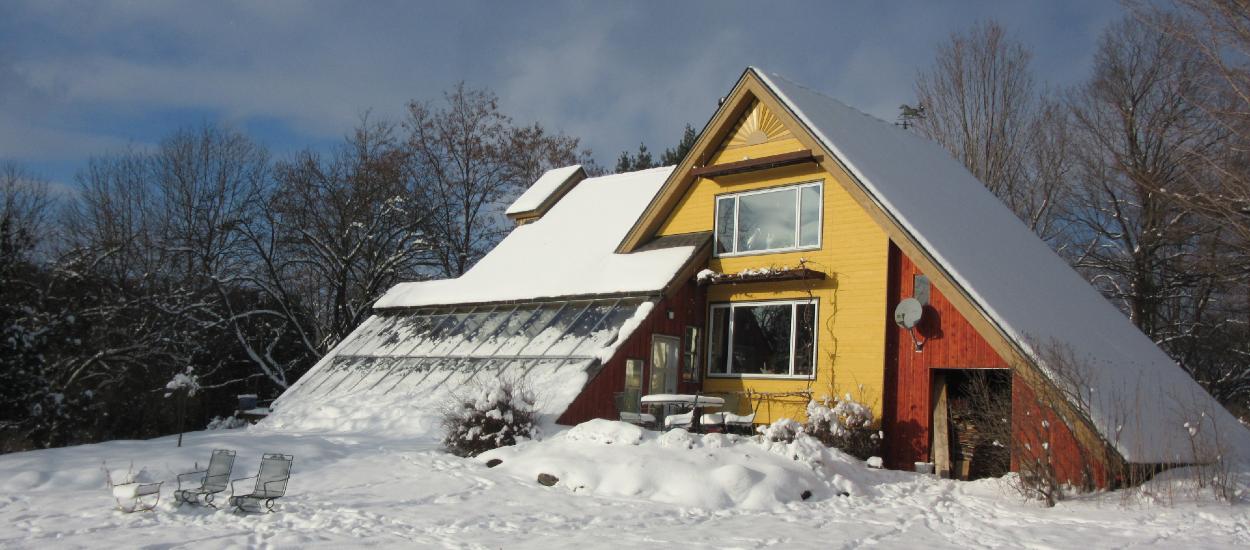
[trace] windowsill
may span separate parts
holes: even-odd
[[[713,258],[733,258],[751,256],[760,256],[774,254],[789,253],[816,250],[820,249],[822,245],[818,244],[801,247],[780,249],[774,249],[759,251],[755,251],[731,253],[724,253],[714,254]]]
[[[814,375],[798,375],[776,374],[715,374],[709,373],[706,379],[770,379],[785,380],[808,381],[816,379]]]

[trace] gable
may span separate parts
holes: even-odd
[[[1092,443],[1101,438],[1129,462],[1177,463],[1206,460],[1213,451],[1188,447],[1183,410],[1206,412],[1215,429],[1235,440],[1231,446],[1250,449],[1250,439],[1232,416],[1039,239],[940,146],[784,79],[748,68],[696,144],[618,247],[629,252],[660,229],[696,179],[690,171],[713,163],[740,117],[759,102],[791,129],[800,145],[816,154],[816,162],[829,174],[846,173],[852,182],[847,189],[863,209],[920,268],[998,353],[1027,378],[1044,378],[1060,390],[1079,391],[1072,404],[1083,407],[1083,421],[1072,426],[1081,440]],[[1065,346],[1087,368],[1088,385],[1072,384],[1048,357],[1044,345]],[[1140,409],[1131,403],[1174,404]]]
[[[804,148],[787,125],[760,101],[754,99],[751,104],[740,117],[712,155],[707,164],[712,165],[758,158],[783,153],[797,151]]]

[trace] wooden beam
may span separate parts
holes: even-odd
[[[805,150],[791,152],[734,162],[707,166],[691,169],[690,174],[695,177],[715,178],[715,177],[742,173],[798,164],[810,162],[814,163],[818,161],[810,148]]]

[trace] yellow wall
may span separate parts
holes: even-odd
[[[824,203],[821,249],[710,259],[709,268],[722,273],[736,273],[749,268],[774,267],[797,267],[802,257],[810,268],[827,273],[827,280],[717,285],[708,288],[708,303],[818,297],[818,372],[814,380],[751,378],[713,378],[704,376],[706,392],[788,392],[811,391],[815,398],[848,393],[874,407],[879,418],[881,410],[884,366],[888,257],[888,238],[885,232],[861,209],[846,191],[851,181],[845,174],[828,174],[814,164],[801,165],[695,181],[659,231],[660,236],[714,230],[715,195],[822,180]],[[756,423],[771,422],[783,416],[803,420],[806,401],[800,397],[775,397],[751,404],[757,412]],[[772,155],[801,148],[793,138],[750,146],[750,150],[767,147]],[[727,157],[724,163],[742,159]]]

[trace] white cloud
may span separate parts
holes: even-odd
[[[675,142],[684,123],[702,126],[745,65],[759,63],[888,120],[910,93],[916,65],[928,62],[931,44],[982,16],[981,9],[1031,33],[1045,32],[1027,26],[1042,13],[1059,13],[1051,28],[1085,16],[1080,28],[1093,27],[1117,7],[1073,8],[1082,4],[1048,6],[991,5],[959,10],[920,2],[888,5],[791,5],[780,19],[756,3],[488,4],[384,4],[345,2],[308,3],[288,1],[211,3],[139,2],[116,4],[49,1],[15,6],[12,16],[0,21],[0,61],[0,145],[7,157],[74,160],[139,139],[151,139],[199,116],[217,117],[240,126],[255,120],[274,121],[289,128],[295,140],[322,141],[344,135],[365,108],[382,117],[399,116],[408,99],[431,99],[460,80],[497,90],[506,109],[522,122],[537,121],[583,139],[604,163],[644,139],[655,152]],[[1083,70],[1039,55],[1044,81]],[[1082,40],[1069,40],[1058,49],[1070,58]]]

